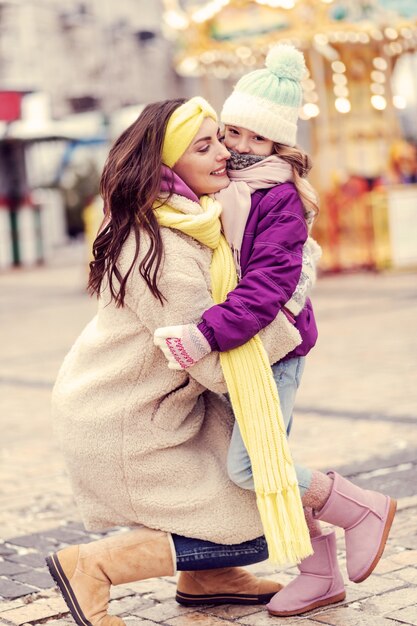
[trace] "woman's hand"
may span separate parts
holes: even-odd
[[[154,333],[154,344],[161,349],[168,361],[168,368],[178,370],[189,368],[202,358],[211,352],[210,345],[204,336],[199,330],[195,324],[182,325],[157,328]]]

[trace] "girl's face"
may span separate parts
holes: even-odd
[[[219,130],[218,125],[212,118],[205,118],[200,128],[193,141],[186,151],[177,162],[172,169],[190,188],[198,196],[216,192],[228,186],[229,180],[226,170],[226,162],[230,155],[226,148],[219,140]]]
[[[250,154],[260,156],[271,156],[274,152],[274,142],[247,129],[237,126],[226,125],[225,130],[224,143],[226,147],[240,154]]]

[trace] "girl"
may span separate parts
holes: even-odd
[[[204,311],[200,323],[157,329],[154,341],[161,347],[173,369],[193,366],[212,351],[226,352],[238,348],[271,322],[280,311],[293,319],[302,342],[272,367],[279,394],[284,424],[289,434],[295,397],[304,366],[304,358],[315,344],[317,333],[311,303],[306,297],[314,276],[315,245],[308,238],[308,231],[317,209],[316,195],[305,178],[309,168],[308,158],[295,147],[297,117],[302,98],[301,79],[305,71],[304,56],[291,46],[280,45],[271,50],[266,59],[266,68],[249,73],[240,80],[224,105],[221,116],[225,129],[224,143],[231,153],[229,175],[232,183],[217,195],[223,206],[222,220],[223,230],[234,254],[240,281],[224,302]],[[296,465],[297,480],[315,553],[301,562],[299,576],[267,605],[272,614],[283,616],[303,613],[314,608],[339,601],[345,597],[343,580],[337,565],[335,534],[322,535],[318,520],[322,519],[346,528],[347,565],[350,579],[358,583],[369,576],[381,556],[395,511],[395,502],[383,495],[361,490],[333,472],[326,475]],[[244,489],[254,489],[252,452],[254,443],[246,431],[242,433],[237,420],[235,424],[228,459],[229,476]],[[186,161],[176,167],[187,183]],[[254,428],[252,439],[258,435]]]

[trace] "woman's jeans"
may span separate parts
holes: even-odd
[[[289,437],[292,425],[295,396],[300,383],[305,364],[305,357],[297,357],[281,361],[272,366],[273,375],[276,383],[285,426]],[[254,490],[254,483],[250,459],[242,438],[238,424],[235,422],[228,454],[228,473],[231,480],[243,489]],[[310,485],[312,476],[311,470],[295,464],[298,483],[301,496],[306,492]]]
[[[244,542],[239,544],[227,545],[218,544],[202,540],[189,538],[174,534],[171,535],[175,546],[177,566],[178,571],[203,570],[247,565],[260,562],[268,559],[268,551],[266,542],[264,537],[260,537],[253,540]]]

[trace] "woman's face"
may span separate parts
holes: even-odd
[[[226,147],[240,154],[248,154],[260,156],[271,156],[274,152],[274,142],[245,128],[237,126],[226,125],[225,130],[224,142]]]
[[[205,118],[200,128],[193,141],[188,148],[172,169],[190,188],[198,196],[214,193],[230,185],[226,170],[226,162],[230,155],[226,148],[219,140],[219,130],[218,125],[212,118]]]

